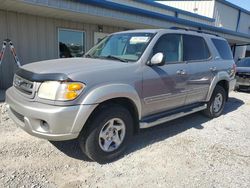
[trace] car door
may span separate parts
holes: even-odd
[[[213,71],[217,71],[216,70],[212,70],[213,66],[213,62],[211,56],[211,54],[205,39],[201,36],[191,35],[185,35],[187,34],[183,35],[183,59],[187,64],[187,71],[189,75],[187,83],[187,97],[185,103],[186,105],[203,101],[205,100],[212,80],[214,76]]]
[[[182,36],[178,34],[164,34],[159,38],[154,47],[152,51],[152,56],[155,54],[160,52],[163,53],[165,60],[163,66],[155,65],[150,66],[146,65],[143,68],[143,105],[144,103],[143,113],[145,116],[172,109],[184,105],[186,96],[187,82],[188,78],[186,70],[187,66],[182,60]]]

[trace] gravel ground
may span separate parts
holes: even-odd
[[[211,120],[206,118],[198,113],[143,131],[133,139],[133,141],[124,157],[110,164],[102,165],[87,160],[80,151],[76,141],[58,142],[53,143],[30,136],[15,125],[8,117],[6,113],[5,104],[1,102],[0,147],[0,187],[61,187],[65,188],[84,187],[198,187],[250,187],[250,97],[250,93],[238,93],[232,92],[225,108],[224,114],[219,118]]]

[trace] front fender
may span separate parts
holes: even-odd
[[[223,80],[225,80],[229,82],[230,82],[231,79],[230,78],[227,72],[223,71],[224,72],[220,72],[216,74],[216,77],[215,75],[210,85],[206,100],[207,101],[209,101],[213,93],[215,86],[216,88],[217,83]]]
[[[118,98],[126,98],[132,101],[136,107],[138,112],[139,118],[141,118],[141,101],[139,96],[137,92],[132,86],[125,84],[109,84],[111,85],[106,85],[98,87],[89,92],[84,98],[82,102],[82,104],[88,104],[86,105],[93,104],[98,104],[111,99]]]

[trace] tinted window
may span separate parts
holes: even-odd
[[[245,58],[237,62],[237,66],[240,67],[250,67],[250,58]]]
[[[59,42],[59,54],[60,58],[78,57],[82,57],[84,55],[85,51],[85,47],[84,43],[85,39],[85,33],[81,31],[77,31],[64,29],[59,29],[59,38],[58,36]]]
[[[216,48],[219,54],[222,59],[229,60],[233,59],[232,53],[228,43],[226,41],[218,39],[212,39],[212,41]]]
[[[158,41],[154,47],[153,52],[153,54],[159,53],[159,52],[163,53],[166,60],[166,62],[177,62],[182,61],[182,44],[181,35],[171,34],[166,34],[168,35],[163,35]]]
[[[207,46],[205,41],[202,37],[189,35],[183,35],[183,59],[184,61],[199,60],[204,60],[209,58],[210,56],[210,54]]]

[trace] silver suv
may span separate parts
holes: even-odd
[[[13,86],[7,90],[6,100],[10,116],[20,127],[30,134],[44,139],[56,141],[78,139],[82,150],[89,158],[100,163],[110,162],[122,155],[132,136],[140,129],[148,128],[195,112],[202,111],[209,117],[213,118],[221,115],[229,92],[235,88],[235,65],[229,45],[225,39],[211,34],[187,30],[175,29],[157,29],[155,30],[135,30],[116,33],[110,35],[102,40],[87,53],[84,58],[57,59],[28,64],[20,68],[14,76]]]

